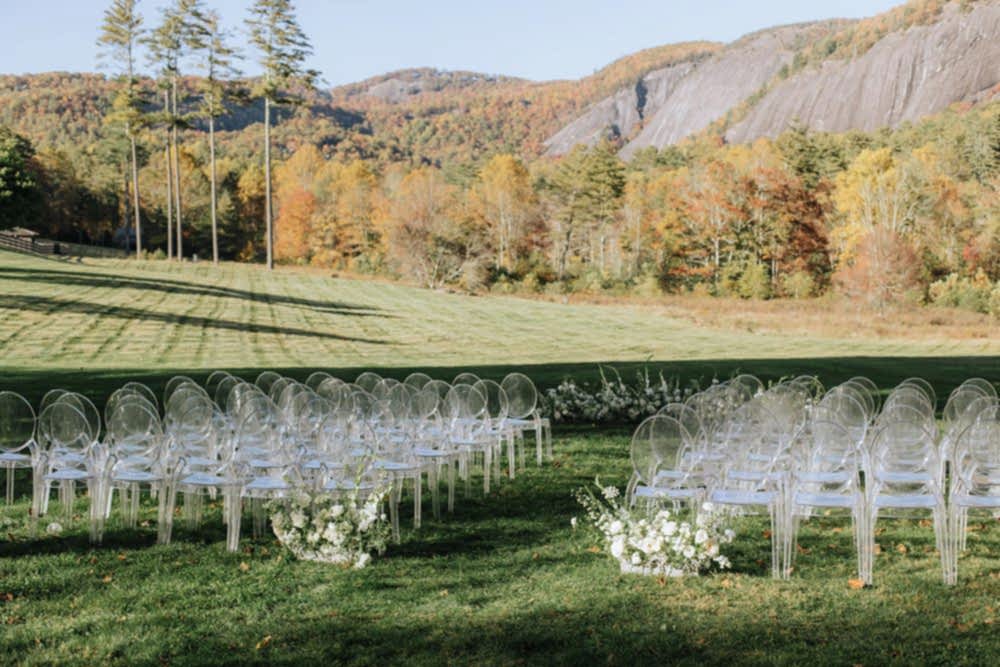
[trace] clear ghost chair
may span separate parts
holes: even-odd
[[[91,438],[94,443],[100,441],[102,432],[102,421],[100,413],[91,400],[85,396],[81,394],[73,392],[66,392],[57,398],[56,403],[66,403],[78,409],[85,417],[90,427]]]
[[[423,389],[433,391],[437,393],[441,402],[443,402],[451,388],[450,384],[441,380],[432,380],[424,385]]]
[[[372,395],[376,397],[377,400],[387,399],[392,388],[401,384],[399,381],[393,378],[384,378],[379,381],[371,391]]]
[[[294,385],[298,384],[297,381],[287,377],[280,377],[279,379],[275,380],[271,383],[267,392],[263,392],[276,404],[279,404],[282,393],[290,385]]]
[[[305,385],[314,391],[317,391],[320,385],[325,381],[329,379],[333,379],[332,375],[326,372],[321,371],[317,371],[312,373],[306,378]]]
[[[969,512],[986,512],[993,516],[1000,512],[1000,404],[992,397],[993,405],[983,410],[956,440],[951,486],[949,490],[947,551],[948,561],[945,571],[945,584],[957,584],[959,554],[966,549],[967,521]]]
[[[478,376],[470,372],[462,372],[453,379],[451,383],[453,386],[462,384],[471,385],[475,385],[480,379]]]
[[[789,422],[770,413],[758,398],[739,407],[729,418],[726,438],[729,460],[720,483],[709,495],[709,500],[715,504],[735,507],[743,513],[763,507],[771,522],[772,576],[778,580],[789,576],[788,556],[789,548],[787,522],[787,493],[790,462],[789,450],[794,434],[787,433],[784,428]]]
[[[48,391],[44,394],[40,402],[37,412],[39,415],[50,405],[58,400],[63,395],[69,393],[66,389],[56,388]]]
[[[443,467],[447,469],[448,490],[447,505],[449,513],[454,511],[456,467],[460,464],[461,453],[451,445],[440,415],[441,400],[434,388],[425,388],[414,396],[411,403],[417,426],[412,435],[415,444],[414,454],[424,465],[428,472],[428,485],[431,489],[433,516],[440,519],[439,481]]]
[[[35,439],[36,419],[34,411],[29,402],[18,394],[10,391],[0,391],[0,463],[6,470],[6,501],[8,505],[13,503],[14,491],[15,469],[20,468],[32,470],[36,464],[39,452]]]
[[[240,498],[250,500],[254,537],[261,537],[266,527],[265,501],[286,497],[301,484],[302,476],[298,466],[299,461],[294,441],[288,436],[291,429],[285,422],[286,417],[268,400],[268,404],[262,404],[244,414],[237,429],[233,458],[236,467],[235,474],[241,481]],[[242,514],[239,510],[231,510],[230,517],[235,520]],[[240,531],[238,526],[230,526],[230,531]]]
[[[914,387],[923,393],[928,400],[932,409],[936,411],[937,398],[936,393],[931,384],[925,379],[916,377],[912,377],[902,381],[896,388],[907,387]]]
[[[356,378],[354,383],[366,392],[371,393],[375,387],[382,379],[379,375],[373,372],[367,371],[362,373]]]
[[[168,483],[169,477],[166,467],[165,438],[159,416],[148,407],[148,402],[133,401],[120,403],[112,413],[108,421],[109,470],[108,475],[108,499],[110,507],[110,489],[117,488],[120,493],[123,520],[126,528],[135,528],[137,521],[141,486],[145,486],[159,498],[158,513],[158,543],[169,544],[171,534],[174,496],[162,488]]]
[[[514,480],[516,467],[515,454],[516,428],[508,424],[509,400],[505,392],[500,384],[491,380],[480,380],[472,386],[483,395],[487,403],[486,415],[490,421],[490,428],[496,438],[496,446],[493,457],[495,477],[500,478],[501,455],[505,444],[508,463],[508,477]]]
[[[170,397],[177,388],[184,385],[188,385],[199,386],[198,383],[188,376],[179,375],[171,378],[167,381],[164,387],[163,402],[164,406],[168,402]]]
[[[211,372],[204,383],[204,387],[207,393],[214,398],[216,389],[223,380],[228,377],[232,377],[232,375],[226,371],[220,370],[216,370]]]
[[[795,545],[800,521],[809,518],[816,509],[845,513],[851,520],[859,576],[863,575],[864,556],[862,552],[863,537],[866,533],[865,522],[867,516],[864,491],[861,486],[859,448],[863,446],[863,435],[859,441],[857,431],[835,421],[826,421],[825,417],[837,417],[832,413],[822,413],[822,418],[811,421],[796,435],[791,448],[792,469],[790,478],[788,527],[789,533],[788,548],[785,554],[787,564],[790,569],[796,553]]]
[[[225,410],[228,402],[229,396],[233,389],[238,385],[243,383],[244,381],[232,375],[221,379],[215,386],[215,390],[211,395],[214,401],[220,410]]]
[[[852,383],[866,393],[871,402],[872,407],[869,411],[872,416],[881,406],[881,392],[877,385],[869,378],[862,376],[854,376],[847,381],[847,383]]]
[[[933,521],[936,543],[941,559],[943,572],[947,572],[948,556],[946,538],[946,510],[944,488],[944,469],[940,462],[935,433],[927,427],[925,420],[914,410],[909,419],[902,418],[908,408],[900,408],[894,420],[880,425],[874,434],[872,442],[871,459],[866,477],[866,505],[868,512],[864,526],[865,532],[862,552],[864,557],[862,579],[867,583],[871,583],[875,548],[875,528],[879,518],[912,518],[930,512]]]
[[[57,483],[65,520],[69,523],[72,519],[76,483],[86,484],[90,501],[90,538],[93,543],[99,543],[103,535],[105,512],[104,492],[106,485],[107,456],[104,447],[96,441],[92,425],[87,416],[70,401],[59,400],[46,407],[39,416],[39,435],[42,449],[34,475],[37,481],[33,496],[32,519],[34,528],[38,517],[46,513],[48,496],[53,483]]]
[[[460,473],[465,481],[467,496],[471,491],[471,471],[477,455],[482,455],[483,489],[485,494],[489,494],[495,436],[489,431],[489,424],[486,415],[487,407],[486,398],[470,384],[460,384],[452,387],[445,398],[441,409],[448,435],[449,446],[458,450],[462,455],[460,462]]]
[[[158,412],[159,408],[158,400],[156,394],[146,385],[142,383],[134,381],[129,381],[120,388],[124,392],[133,393],[144,397],[153,405],[155,410]]]
[[[523,433],[528,430],[534,430],[536,445],[536,457],[538,466],[542,464],[543,451],[547,450],[548,456],[552,458],[551,427],[548,419],[541,416],[538,411],[538,392],[533,382],[526,375],[519,373],[512,373],[504,377],[500,384],[508,398],[508,415],[507,424],[515,431],[523,446]],[[524,455],[522,450],[522,463],[524,460]]]
[[[376,438],[376,459],[373,466],[385,477],[391,481],[390,512],[394,539],[398,542],[400,538],[398,509],[392,510],[393,506],[398,508],[404,484],[411,480],[413,488],[414,517],[413,524],[415,529],[420,527],[422,522],[422,475],[424,465],[422,459],[416,456],[411,438],[399,428],[399,416],[394,414],[391,407],[387,401],[379,401],[373,407],[369,421]]]
[[[675,511],[685,504],[695,514],[706,494],[707,476],[692,457],[685,457],[683,453],[691,444],[691,436],[679,420],[663,415],[654,415],[643,421],[633,434],[630,446],[630,457],[633,468],[633,474],[626,488],[626,500],[630,506],[641,500],[653,504],[663,501],[669,502]]]
[[[105,404],[104,413],[104,424],[110,424],[111,416],[119,405],[123,403],[141,403],[158,415],[158,408],[155,403],[151,402],[146,394],[135,391],[134,389],[122,387],[112,392]]]
[[[980,389],[988,396],[994,398],[998,398],[998,394],[996,386],[983,378],[971,378],[964,381],[961,386],[964,387],[972,387]]]
[[[422,372],[413,372],[404,379],[404,384],[412,387],[418,390],[423,389],[426,384],[432,380],[430,376]]]
[[[255,385],[265,394],[269,392],[271,385],[282,377],[280,374],[272,371],[264,371],[258,375],[254,382]]]

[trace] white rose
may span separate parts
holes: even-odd
[[[617,535],[621,533],[623,529],[623,523],[619,520],[615,520],[610,524],[608,528],[609,532],[613,535]]]
[[[684,558],[689,559],[693,558],[696,552],[695,547],[689,545],[684,548],[683,553]]]
[[[63,528],[60,523],[55,522],[51,522],[46,528],[46,533],[50,535],[58,535],[62,533]]]
[[[292,512],[291,517],[292,524],[294,528],[300,529],[304,527],[306,522],[306,516],[301,512],[295,511],[297,512]]]
[[[355,564],[355,568],[360,569],[364,568],[368,563],[371,559],[370,554],[366,553],[362,553],[358,558]]]
[[[695,544],[702,544],[708,540],[708,536],[707,532],[703,529],[699,529],[695,535]]]
[[[572,517],[570,521],[571,528],[575,530],[577,527],[577,519],[576,517]]]
[[[669,537],[674,535],[677,531],[677,522],[670,521],[665,524],[664,529],[664,534]]]
[[[724,533],[724,535],[727,541],[732,541],[735,537],[735,532],[731,529],[726,529]]]
[[[712,543],[708,548],[707,552],[709,556],[713,558],[719,555],[719,547],[717,543]]]
[[[641,558],[638,552],[633,552],[630,559],[632,564],[638,566],[641,562]]]

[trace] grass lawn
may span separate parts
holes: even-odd
[[[353,377],[360,369],[375,368],[384,374],[402,376],[415,368],[430,369],[433,375],[451,379],[460,369],[473,368],[484,376],[498,377],[513,369],[526,370],[541,386],[550,386],[567,376],[593,380],[600,362],[626,371],[648,365],[688,380],[727,377],[737,369],[771,379],[791,374],[816,373],[827,384],[866,373],[885,387],[912,375],[927,377],[943,394],[969,376],[1000,377],[1000,334],[978,338],[933,337],[907,338],[902,326],[897,337],[862,331],[852,337],[780,332],[795,322],[776,322],[769,331],[753,333],[743,326],[703,326],[660,308],[638,305],[562,304],[511,297],[446,294],[381,282],[338,279],[316,271],[281,270],[269,273],[256,266],[85,259],[83,263],[44,259],[0,251],[0,386],[17,390],[35,400],[56,385],[88,393],[99,402],[123,382],[136,378],[159,388],[173,374],[184,373],[202,379],[213,369],[224,368],[250,378],[268,367],[302,379],[317,367]],[[826,307],[820,303],[810,308],[814,319]],[[720,308],[741,308],[738,303],[720,301]]]
[[[568,524],[579,512],[571,492],[596,476],[623,486],[628,472],[628,430],[575,427],[556,431],[556,461],[503,484],[488,497],[459,498],[456,514],[424,525],[363,572],[290,561],[272,539],[243,541],[243,554],[227,554],[218,507],[209,511],[202,529],[190,533],[178,521],[173,545],[155,546],[155,526],[125,532],[112,519],[104,546],[90,548],[82,521],[58,536],[28,537],[26,498],[0,512],[0,663],[286,663],[437,664],[445,663],[782,664],[995,664],[1000,646],[995,620],[1000,604],[1000,525],[974,520],[957,588],[943,587],[931,528],[915,522],[884,523],[872,589],[853,590],[854,554],[847,522],[824,517],[805,525],[792,581],[771,581],[764,522],[745,519],[731,551],[733,571],[694,579],[662,581],[619,574],[609,557],[592,552],[597,536]],[[251,378],[268,367],[302,379],[317,368],[351,377],[365,367],[399,377],[418,367],[445,379],[468,367],[490,378],[523,369],[544,387],[567,376],[593,380],[599,362],[630,372],[647,365],[686,379],[725,377],[737,369],[769,378],[815,372],[826,384],[864,373],[886,388],[913,374],[931,379],[940,396],[970,375],[1000,379],[1000,336],[976,338],[810,335],[703,326],[655,307],[548,303],[508,297],[443,294],[383,283],[337,279],[311,271],[265,271],[253,266],[88,260],[82,264],[32,258],[0,251],[0,389],[14,389],[36,401],[56,385],[88,393],[100,406],[111,391],[132,378],[160,388],[179,371],[201,379],[217,367]]]
[[[960,560],[960,584],[954,588],[943,587],[931,527],[913,522],[885,522],[881,528],[873,589],[852,590],[855,563],[849,525],[841,519],[815,519],[803,529],[794,577],[785,583],[770,580],[765,522],[747,518],[737,525],[739,536],[730,549],[734,569],[700,578],[662,581],[618,573],[609,556],[592,552],[598,537],[586,529],[571,530],[568,518],[581,514],[571,492],[597,475],[622,485],[627,475],[627,433],[572,428],[557,433],[555,465],[533,468],[483,499],[480,486],[469,500],[459,497],[456,513],[440,522],[427,521],[419,532],[404,530],[404,541],[362,572],[288,560],[273,539],[242,540],[243,554],[227,554],[218,508],[209,512],[203,529],[190,533],[179,523],[171,546],[155,546],[155,509],[144,509],[153,526],[129,532],[111,523],[104,546],[89,547],[83,521],[58,537],[28,538],[25,528],[26,500],[2,512],[9,537],[0,543],[0,661],[31,663],[112,663],[467,664],[676,664],[994,664],[1000,648],[997,618],[1000,605],[1000,524],[970,521],[969,553]]]

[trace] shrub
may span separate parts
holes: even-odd
[[[815,281],[809,273],[804,271],[798,271],[793,273],[787,274],[782,277],[782,290],[785,296],[795,299],[803,299],[811,297],[815,294]]]
[[[931,302],[937,305],[949,307],[954,307],[986,314],[995,313],[998,285],[991,284],[985,274],[980,271],[972,278],[962,277],[953,273],[930,285],[928,292]]]
[[[166,255],[164,251],[160,248],[156,249],[151,255],[148,255],[148,257],[154,260],[162,260],[166,259]]]
[[[735,285],[735,291],[742,299],[766,299],[771,297],[771,287],[769,273],[767,267],[759,262],[750,262],[745,265],[741,274]]]

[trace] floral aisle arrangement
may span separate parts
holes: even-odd
[[[581,487],[576,494],[577,500],[584,507],[589,521],[602,533],[606,547],[619,564],[623,572],[669,576],[687,576],[698,575],[714,566],[724,570],[730,566],[728,558],[721,553],[721,546],[732,542],[735,536],[734,531],[724,526],[724,516],[709,503],[703,504],[694,523],[679,520],[674,514],[665,509],[635,509],[627,507],[617,487],[611,486],[602,487],[597,479],[598,494],[589,487]]]
[[[361,569],[369,563],[373,554],[384,553],[391,530],[380,507],[389,489],[380,488],[363,495],[354,491],[342,497],[334,497],[328,494],[297,493],[293,498],[273,501],[270,507],[272,526],[277,538],[297,558],[341,565]]]
[[[610,379],[602,368],[600,386],[592,387],[567,379],[555,388],[547,390],[545,397],[548,409],[555,422],[636,422],[654,414],[662,407],[671,402],[683,402],[697,390],[695,386],[681,387],[678,379],[667,379],[661,373],[653,377],[648,370],[638,372],[635,384],[626,383],[616,371]]]

